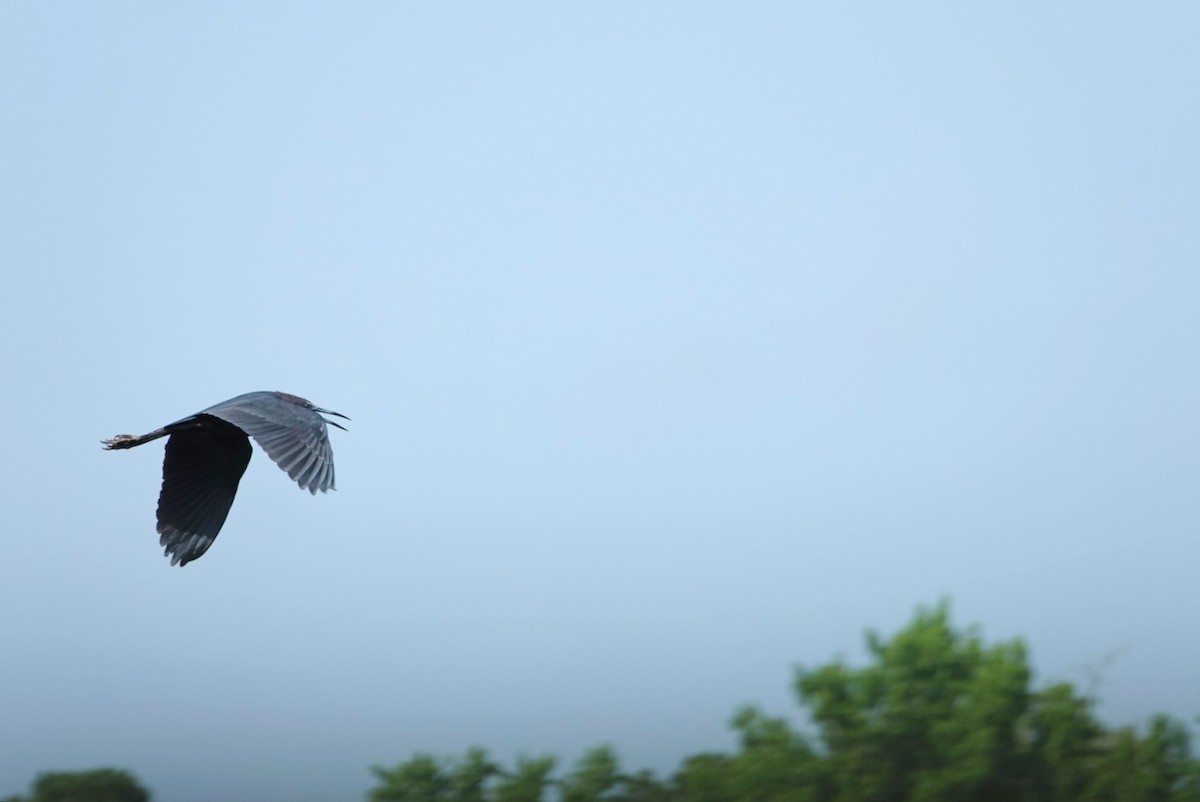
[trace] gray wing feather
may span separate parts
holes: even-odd
[[[335,480],[332,450],[325,421],[317,412],[279,398],[274,392],[257,392],[243,395],[206,409],[201,413],[222,419],[238,427],[255,439],[273,461],[303,488],[315,495],[318,490],[325,492],[335,488]]]

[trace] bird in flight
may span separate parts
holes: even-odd
[[[287,393],[264,391],[244,394],[215,405],[142,436],[121,435],[102,441],[106,450],[131,448],[167,436],[163,469],[163,480],[157,510],[157,529],[165,555],[171,557],[171,564],[183,566],[205,554],[222,528],[251,455],[250,436],[255,439],[271,459],[301,487],[313,493],[335,489],[333,457],[326,424],[345,430],[340,424],[322,417],[322,413],[349,420],[345,415],[316,407],[305,399]]]

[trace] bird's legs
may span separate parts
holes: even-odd
[[[158,430],[147,435],[137,436],[126,434],[117,435],[109,439],[101,441],[105,450],[126,449],[137,446],[169,434],[169,432],[162,430]]]
[[[179,431],[205,427],[211,425],[213,419],[209,415],[198,414],[140,436],[136,436],[127,434],[117,435],[109,439],[101,441],[105,450],[127,449],[147,443]]]

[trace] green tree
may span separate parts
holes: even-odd
[[[794,732],[785,719],[767,716],[754,707],[744,707],[732,718],[732,726],[740,735],[740,750],[731,761],[728,788],[732,798],[746,802],[802,802],[827,798],[826,772],[819,757],[804,736]]]
[[[1087,796],[1089,802],[1191,802],[1200,798],[1200,784],[1196,764],[1189,754],[1189,735],[1182,725],[1164,716],[1156,716],[1151,722],[1147,734],[1142,738],[1132,728],[1124,728],[1107,734],[1104,739],[1107,743],[1095,765],[1095,775]]]
[[[105,768],[80,772],[50,772],[39,775],[33,784],[31,797],[9,797],[10,802],[149,802],[151,797],[149,792],[141,786],[131,773],[123,770]]]
[[[786,720],[747,706],[736,712],[730,724],[740,738],[733,754],[705,753],[687,757],[668,783],[661,782],[650,772],[622,773],[614,749],[605,745],[587,751],[561,780],[553,780],[554,758],[521,759],[511,773],[492,763],[481,749],[470,750],[463,759],[442,761],[421,754],[392,769],[373,769],[381,784],[368,795],[371,802],[544,802],[549,795],[556,802],[1200,802],[1200,763],[1192,756],[1188,730],[1173,718],[1155,717],[1145,729],[1107,729],[1094,717],[1094,701],[1063,682],[1033,691],[1026,649],[1020,640],[987,645],[975,630],[952,627],[947,604],[919,610],[912,622],[889,639],[867,633],[868,661],[862,668],[839,661],[795,673],[794,690],[812,725],[810,734],[795,731]]]
[[[672,778],[673,798],[679,802],[725,802],[734,799],[734,757],[716,753],[702,753],[685,758],[681,767]]]
[[[489,798],[485,793],[485,787],[491,778],[499,774],[500,768],[490,760],[484,750],[479,748],[471,748],[465,758],[454,764],[449,771],[449,799],[453,802],[485,802]]]
[[[486,792],[487,782],[499,772],[499,768],[489,760],[485,751],[479,748],[471,748],[461,760],[441,761],[427,754],[418,754],[408,761],[391,768],[376,766],[371,769],[380,784],[367,793],[370,802],[485,802],[490,799]]]
[[[442,768],[435,757],[425,754],[418,754],[411,759],[392,768],[374,766],[371,770],[379,782],[378,786],[370,791],[368,795],[369,802],[438,802],[444,798],[448,783]]]
[[[605,744],[591,749],[582,756],[571,771],[561,782],[561,802],[595,802],[612,798],[620,780],[618,759],[614,750]]]
[[[670,787],[661,781],[650,770],[644,770],[632,775],[623,777],[621,792],[619,798],[622,802],[672,802],[675,798]]]
[[[1032,802],[1073,802],[1087,799],[1088,789],[1093,784],[1096,759],[1101,753],[1102,728],[1093,715],[1091,701],[1076,695],[1070,683],[1059,683],[1048,687],[1033,696],[1025,720],[1025,733],[1028,755],[1025,767],[1025,796]]]
[[[496,784],[492,798],[496,802],[542,802],[544,793],[551,781],[550,776],[556,763],[553,757],[545,756],[540,758],[518,758],[515,770],[504,775]]]
[[[869,632],[866,643],[875,663],[857,670],[838,662],[811,671],[797,670],[795,686],[800,702],[808,707],[825,743],[835,798],[852,802],[942,802],[1011,800],[1019,789],[1020,763],[1018,736],[1020,720],[1028,702],[1029,671],[1023,646],[1019,640],[985,649],[976,633],[955,631],[950,625],[945,604],[929,610],[921,609],[912,624],[889,641]]]

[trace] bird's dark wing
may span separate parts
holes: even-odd
[[[202,425],[174,430],[167,441],[163,467],[163,481],[157,512],[157,529],[166,554],[171,556],[171,563],[183,565],[201,556],[210,546],[221,529],[233,502],[239,482],[248,464],[252,450],[246,434],[237,427],[223,420],[200,415],[195,417]]]
[[[236,426],[255,439],[273,461],[304,489],[313,493],[335,489],[333,455],[325,421],[317,412],[284,400],[271,391],[243,395],[204,410],[204,414],[219,418]]]

